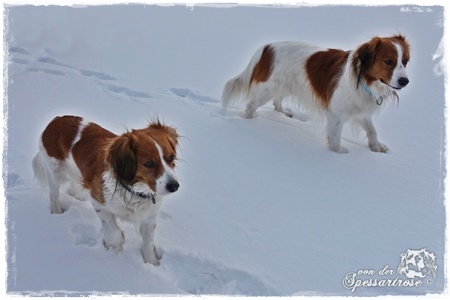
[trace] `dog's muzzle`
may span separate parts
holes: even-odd
[[[398,90],[402,89],[404,87],[409,83],[409,79],[406,77],[400,77],[397,81],[398,86],[394,86],[388,83],[383,80],[380,80],[382,83],[388,86],[393,89]]]

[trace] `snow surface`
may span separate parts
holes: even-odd
[[[13,294],[49,295],[142,294],[298,295],[379,295],[441,293],[445,290],[445,213],[443,180],[445,171],[444,142],[444,82],[442,64],[443,8],[438,6],[422,9],[410,6],[362,7],[241,7],[227,8],[205,7],[121,5],[92,7],[10,6],[6,8],[5,58],[7,63],[5,169],[7,244],[7,293]],[[61,215],[50,215],[47,191],[41,190],[33,179],[31,161],[36,152],[40,133],[54,116],[64,114],[80,115],[119,134],[128,128],[143,128],[151,117],[158,116],[182,134],[178,172],[181,189],[166,199],[159,216],[156,243],[163,255],[160,267],[144,264],[139,251],[139,236],[131,224],[123,223],[127,242],[121,254],[106,251],[101,242],[100,223],[91,205],[64,195],[63,200],[69,211]],[[346,128],[343,143],[351,152],[341,156],[326,149],[323,122],[307,116],[293,104],[294,118],[290,119],[274,111],[271,104],[261,108],[253,120],[240,118],[241,106],[223,115],[219,98],[225,82],[243,70],[254,51],[264,43],[283,40],[301,40],[324,46],[351,49],[376,35],[390,35],[399,31],[407,36],[413,50],[409,68],[410,84],[400,95],[400,105],[387,104],[375,121],[380,140],[392,149],[388,154],[373,153],[368,149],[364,135]],[[375,270],[374,278],[382,279],[378,272],[387,265],[395,271],[403,251],[423,248],[437,255],[437,276],[417,287],[360,287],[352,294],[342,283],[346,274],[360,270]]]

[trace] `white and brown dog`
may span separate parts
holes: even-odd
[[[177,156],[178,134],[174,128],[164,125],[157,121],[153,122],[146,128],[127,132],[119,136],[95,124],[75,116],[64,116],[53,119],[41,135],[39,151],[33,160],[33,167],[36,178],[49,187],[52,213],[59,214],[63,212],[60,201],[60,186],[67,186],[69,194],[80,200],[91,200],[94,207],[101,221],[103,234],[103,241],[105,248],[120,252],[126,239],[117,223],[116,218],[129,220],[135,223],[142,237],[142,254],[145,262],[158,265],[159,259],[154,246],[153,239],[162,196],[177,191],[179,184],[174,173],[175,161]]]
[[[377,134],[371,117],[377,111],[384,100],[388,98],[398,98],[396,91],[406,86],[409,81],[405,68],[410,58],[410,47],[403,35],[397,35],[389,37],[376,37],[352,51],[324,48],[299,42],[284,42],[268,44],[258,49],[251,59],[246,69],[239,75],[226,83],[222,96],[224,111],[230,103],[245,98],[247,104],[244,117],[252,118],[257,108],[273,99],[276,110],[291,116],[289,112],[284,111],[282,106],[283,99],[290,96],[295,97],[304,108],[326,112],[327,122],[327,136],[330,150],[344,154],[349,151],[341,146],[341,134],[344,123],[350,120],[357,121],[366,132],[370,149],[376,152],[385,152],[389,149],[378,141]]]

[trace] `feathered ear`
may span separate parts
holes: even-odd
[[[421,252],[424,260],[424,264],[429,270],[435,279],[436,277],[437,266],[436,263],[436,257],[434,254],[430,253],[428,253],[424,248]]]
[[[352,63],[354,70],[358,77],[358,84],[362,75],[367,72],[367,71],[373,63],[375,58],[375,54],[378,47],[381,41],[380,38],[372,38],[370,41],[362,45],[357,49],[355,54],[353,58],[353,62]]]
[[[130,184],[134,178],[137,170],[137,163],[135,154],[134,149],[133,140],[130,133],[127,133],[117,138],[115,142],[110,146],[108,155],[109,161],[112,167],[114,175],[118,181],[126,184]]]

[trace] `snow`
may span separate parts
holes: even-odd
[[[207,7],[119,5],[91,7],[11,6],[6,7],[5,59],[7,67],[5,165],[7,264],[6,292],[11,295],[96,295],[101,294],[162,295],[198,294],[283,296],[296,295],[379,295],[441,293],[445,290],[445,216],[444,193],[445,156],[443,50],[443,7],[435,6],[423,13],[410,6],[358,7]],[[139,236],[131,224],[121,224],[126,236],[124,251],[118,255],[103,248],[99,221],[91,205],[64,194],[62,201],[69,210],[61,215],[50,215],[48,192],[40,189],[32,176],[31,161],[36,152],[40,133],[55,115],[80,115],[116,133],[132,128],[142,128],[154,116],[175,127],[181,136],[179,152],[181,159],[176,171],[181,185],[179,191],[167,197],[159,217],[155,243],[163,255],[160,267],[144,264],[139,251]],[[368,149],[364,135],[346,127],[343,144],[351,153],[340,155],[327,150],[323,121],[306,116],[293,102],[289,104],[294,113],[292,119],[274,111],[271,105],[260,108],[253,120],[241,118],[242,107],[235,107],[223,114],[219,97],[225,82],[243,70],[254,51],[264,43],[282,40],[301,40],[324,46],[352,49],[375,35],[388,35],[402,31],[411,43],[412,56],[408,70],[411,84],[401,93],[399,105],[387,103],[375,121],[380,140],[391,148],[388,154],[373,153]],[[437,255],[437,276],[417,287],[358,287],[353,294],[341,284],[348,273],[360,270],[375,270],[374,280],[384,278],[377,272],[386,266],[396,271],[403,251],[423,248]]]

